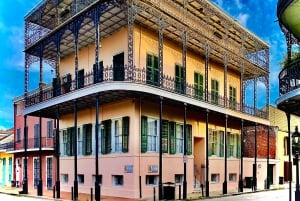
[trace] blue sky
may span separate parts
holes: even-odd
[[[1,46],[0,51],[0,67],[1,71],[0,76],[0,90],[2,95],[0,101],[0,129],[8,129],[13,127],[13,98],[20,95],[24,94],[24,17],[34,5],[42,0],[13,0],[15,1],[0,0],[0,42]],[[211,0],[252,32],[270,44],[270,102],[273,106],[278,96],[278,74],[280,71],[279,63],[285,53],[286,49],[285,39],[280,29],[277,21],[276,10],[277,0]],[[35,74],[34,68],[30,68]],[[37,81],[36,76],[32,76]]]

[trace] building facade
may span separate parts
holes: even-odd
[[[25,18],[25,99],[24,118],[32,116],[55,119],[59,165],[57,181],[58,191],[70,191],[74,186],[74,197],[78,197],[78,192],[89,193],[91,187],[95,187],[96,197],[101,183],[101,194],[131,198],[145,198],[153,196],[153,187],[157,189],[158,197],[162,199],[164,183],[171,182],[177,193],[181,185],[184,198],[201,184],[205,186],[206,196],[213,191],[243,190],[244,174],[242,148],[244,127],[253,126],[256,131],[259,125],[269,126],[268,111],[257,108],[257,86],[260,81],[264,87],[262,96],[266,106],[269,102],[269,45],[240,25],[209,1],[117,1],[57,1],[45,0],[34,8]],[[30,66],[36,62],[40,65],[39,84],[36,91],[29,91],[29,80]],[[56,74],[51,83],[45,83],[44,65],[50,65]],[[252,92],[250,104],[245,101]],[[257,179],[255,170],[252,177]]]
[[[14,98],[14,149],[10,153],[14,154],[14,169],[15,187],[23,187],[24,180],[27,180],[27,186],[30,192],[36,190],[38,195],[42,195],[43,190],[51,190],[55,184],[55,178],[56,164],[54,152],[54,136],[53,138],[54,122],[52,119],[47,119],[38,117],[30,116],[24,118],[24,96]],[[25,171],[27,172],[26,179],[25,178]],[[26,129],[27,133],[24,133]]]
[[[13,165],[14,165],[13,161],[14,155],[9,152],[12,150],[13,150],[13,130],[11,129],[12,130],[7,130],[5,131],[1,130],[0,133],[0,186],[10,186],[14,180],[13,173]]]

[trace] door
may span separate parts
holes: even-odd
[[[6,158],[3,158],[2,163],[3,161],[2,172],[2,179],[1,183],[4,185],[5,185],[6,179],[6,171],[7,173],[6,168]]]
[[[53,173],[52,175],[53,171],[52,173],[53,166],[53,162],[52,157],[48,157],[47,160],[47,189],[52,189],[53,183],[52,185],[53,181],[52,183],[53,179]]]
[[[124,68],[124,52],[114,56],[113,59],[113,80],[116,81],[124,81],[124,73],[125,75]]]
[[[269,164],[268,167],[268,172],[269,184],[272,185],[273,183],[273,171],[274,167],[273,169],[274,165],[273,164]]]

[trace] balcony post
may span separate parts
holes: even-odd
[[[254,146],[255,152],[254,160],[253,169],[253,177],[252,190],[256,191],[257,189],[257,123],[255,123],[255,140],[254,144],[255,142],[255,148]]]
[[[24,174],[22,186],[22,191],[18,192],[21,194],[28,194],[28,185],[27,168],[27,150],[28,138],[28,134],[27,119],[27,115],[24,115],[24,165],[23,163],[24,167]]]
[[[98,160],[99,154],[99,95],[97,92],[96,97],[96,116],[95,134],[95,153],[95,178],[95,199],[96,201],[100,201],[100,192],[99,175],[99,158]]]
[[[245,120],[241,119],[241,126],[240,147],[240,170],[239,185],[239,192],[243,192],[243,155],[244,143],[243,139],[244,137],[243,133],[244,127],[244,121]]]
[[[187,199],[187,163],[186,165],[187,161],[187,141],[186,124],[186,113],[187,105],[188,104],[184,103],[184,134],[183,132],[184,136],[183,135],[184,139],[184,148],[183,153],[184,151],[183,155],[184,169],[183,186],[183,198],[184,200]]]
[[[41,111],[39,111],[39,153],[38,151],[39,155],[39,177],[37,190],[37,194],[38,196],[42,196],[43,194],[43,190],[42,173],[42,122]]]
[[[74,103],[74,133],[71,134],[75,135],[73,137],[74,141],[73,139],[74,161],[74,196],[73,196],[75,201],[76,200],[78,199],[78,188],[77,171],[77,101],[75,98]]]
[[[59,124],[60,115],[59,112],[59,105],[57,105],[56,110],[56,140],[56,148],[55,146],[56,152],[56,160],[57,158],[56,167],[56,186],[56,198],[60,198],[60,147]]]
[[[162,200],[163,199],[162,186],[163,188],[162,183],[162,172],[163,174],[162,167],[162,120],[163,106],[162,108],[163,102],[163,97],[160,97],[160,110],[159,114],[160,118],[160,122],[159,127],[160,127],[159,144],[159,190],[158,188],[159,192],[159,200]]]
[[[227,194],[227,129],[228,119],[228,115],[225,115],[225,125],[224,140],[224,175],[223,190],[223,194]]]
[[[209,139],[208,126],[208,119],[209,111],[207,108],[206,113],[206,182],[205,189],[206,197],[209,197],[209,152],[208,154],[209,150],[209,142],[208,137]]]

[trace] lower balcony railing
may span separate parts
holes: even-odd
[[[54,138],[42,137],[41,142],[42,148],[54,148]],[[29,138],[28,141],[27,145],[27,149],[39,149],[40,141],[40,139],[38,138]],[[24,138],[23,140],[17,141],[14,144],[14,149],[17,150],[21,150],[25,149],[25,147]]]
[[[174,93],[181,94],[181,95],[196,99],[200,101],[207,102],[219,106],[242,112],[247,114],[264,118],[268,118],[267,112],[255,108],[244,104],[243,106],[239,103],[214,93],[213,97],[208,91],[205,97],[205,90],[201,89],[201,90],[193,85],[186,82],[180,82],[173,77],[166,75],[159,76],[159,74],[154,75],[147,72],[145,68],[140,68],[134,67],[129,69],[128,66],[124,66],[124,68],[118,69],[109,66],[105,68],[94,68],[94,70],[85,74],[82,72],[78,74],[77,83],[71,79],[71,75],[69,74],[60,78],[54,78],[52,84],[44,87],[42,90],[37,90],[33,92],[30,92],[26,99],[26,107],[32,106],[39,103],[49,100],[57,96],[63,95],[84,87],[99,83],[104,83],[116,81],[120,81],[136,83],[146,85],[150,85],[154,87]]]

